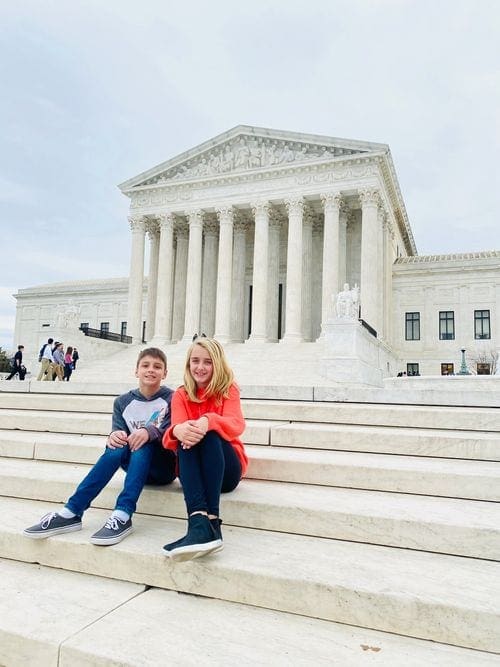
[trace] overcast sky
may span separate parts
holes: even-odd
[[[500,249],[500,184],[498,164],[500,153],[500,2],[496,0],[254,0],[245,3],[228,0],[170,2],[158,0],[19,0],[14,3],[0,2],[0,68],[2,99],[0,106],[0,216],[2,247],[0,270],[0,345],[7,349],[21,341],[13,341],[15,302],[11,295],[19,288],[66,280],[127,276],[129,260],[128,200],[117,190],[117,184],[239,124],[243,124],[384,143],[390,146],[419,254],[429,254]]]

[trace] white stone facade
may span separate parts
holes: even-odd
[[[335,347],[330,321],[334,315],[334,297],[346,283],[359,287],[360,316],[376,333],[378,347],[384,350],[383,376],[408,363],[418,363],[420,373],[439,374],[441,362],[459,364],[460,346],[471,350],[474,339],[467,335],[465,323],[477,310],[490,311],[490,339],[480,341],[480,348],[498,349],[500,272],[498,253],[432,258],[418,257],[389,149],[387,145],[239,126],[120,185],[122,192],[130,198],[131,261],[129,279],[67,283],[19,291],[15,341],[36,348],[57,317],[57,308],[71,299],[80,307],[80,320],[98,329],[106,322],[110,331],[120,333],[124,324],[136,343],[144,339],[158,345],[190,341],[195,332],[203,332],[224,342],[326,342]],[[444,341],[435,338],[432,324],[441,311],[455,312],[455,338]],[[405,340],[405,312],[419,313],[420,340]],[[146,244],[149,244],[149,265],[145,266]]]

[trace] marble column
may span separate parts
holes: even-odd
[[[381,270],[379,251],[379,231],[378,208],[380,201],[380,196],[378,190],[374,188],[368,188],[359,192],[362,210],[361,247],[361,283],[360,288],[361,318],[379,333],[380,323],[378,319],[379,311],[379,300],[377,275]]]
[[[194,334],[199,332],[200,317],[201,295],[202,259],[202,244],[203,214],[201,210],[198,210],[187,213],[189,224],[189,242],[188,249],[185,309],[185,316],[183,342],[190,342]]]
[[[343,206],[340,211],[339,224],[339,285],[341,289],[347,280],[347,226],[349,210],[346,206]]]
[[[311,209],[307,208],[304,212],[303,221],[303,233],[302,274],[303,278],[302,285],[302,323],[301,328],[304,340],[307,341],[312,341],[312,239],[312,235],[314,215]]]
[[[244,328],[245,322],[246,286],[246,272],[247,232],[249,221],[240,213],[234,218],[233,231],[233,254],[232,277],[231,320],[231,339],[235,342],[243,342],[246,337],[246,333]]]
[[[233,256],[233,210],[230,206],[226,208],[222,208],[217,211],[219,219],[219,240],[216,305],[215,324],[215,338],[222,343],[230,342],[231,334],[230,330],[231,314],[232,270]]]
[[[321,333],[322,307],[321,298],[322,300],[322,272],[323,250],[323,235],[324,227],[323,216],[314,218],[312,233],[312,307],[311,311],[312,323],[312,340],[317,339]]]
[[[132,237],[132,241],[130,267],[128,303],[127,328],[127,334],[132,337],[134,343],[140,343],[142,340],[142,313],[144,270],[145,228],[145,220],[136,218],[129,218]]]
[[[200,331],[210,337],[214,336],[215,320],[216,287],[217,275],[217,255],[218,235],[219,227],[216,221],[205,221],[203,229],[204,236],[203,259],[202,282],[202,295],[200,325]]]
[[[325,331],[328,319],[333,316],[333,305],[335,297],[339,291],[340,277],[340,213],[342,202],[341,194],[332,192],[321,195],[324,209],[323,257],[323,262],[322,295],[321,300],[322,306],[321,327],[323,336]]]
[[[291,199],[285,201],[288,214],[287,266],[286,297],[285,332],[282,342],[300,342],[302,338],[301,326],[302,322],[302,252],[303,248],[302,225],[304,202],[302,197]]]
[[[269,216],[270,206],[268,202],[259,202],[251,204],[255,222],[252,289],[252,311],[250,341],[263,342],[267,340],[267,305],[268,271],[269,233]]]
[[[268,285],[267,326],[267,337],[269,341],[275,342],[278,340],[279,300],[280,251],[280,236],[283,219],[280,213],[275,209],[271,209],[270,214],[269,226],[268,279]]]
[[[156,221],[148,221],[147,226],[147,233],[150,240],[149,272],[148,279],[146,317],[146,331],[145,336],[147,342],[153,338],[155,325],[158,278],[159,249],[160,241],[158,225]]]
[[[175,253],[174,295],[173,306],[172,332],[171,337],[172,342],[179,341],[182,337],[184,330],[185,310],[188,250],[188,225],[184,223],[178,223],[175,227],[176,246]]]
[[[158,346],[163,345],[170,341],[172,321],[173,291],[173,273],[172,269],[174,262],[174,248],[173,248],[175,216],[170,213],[158,215],[160,233],[157,284],[156,313],[153,342]]]

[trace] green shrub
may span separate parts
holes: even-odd
[[[11,356],[9,355],[0,347],[0,372],[9,372],[11,368]]]

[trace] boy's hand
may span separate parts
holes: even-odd
[[[184,449],[188,449],[199,443],[204,436],[206,432],[199,424],[199,420],[188,420],[186,422],[176,425],[173,431],[173,434],[176,439],[180,441],[181,445]],[[205,420],[208,425],[208,420],[205,418],[200,418]]]
[[[135,451],[141,448],[143,445],[149,441],[149,434],[146,428],[141,428],[131,433],[128,437],[128,443],[131,451]]]
[[[126,431],[121,430],[111,432],[108,438],[107,442],[107,446],[112,449],[120,448],[127,445],[127,436],[128,438]]]

